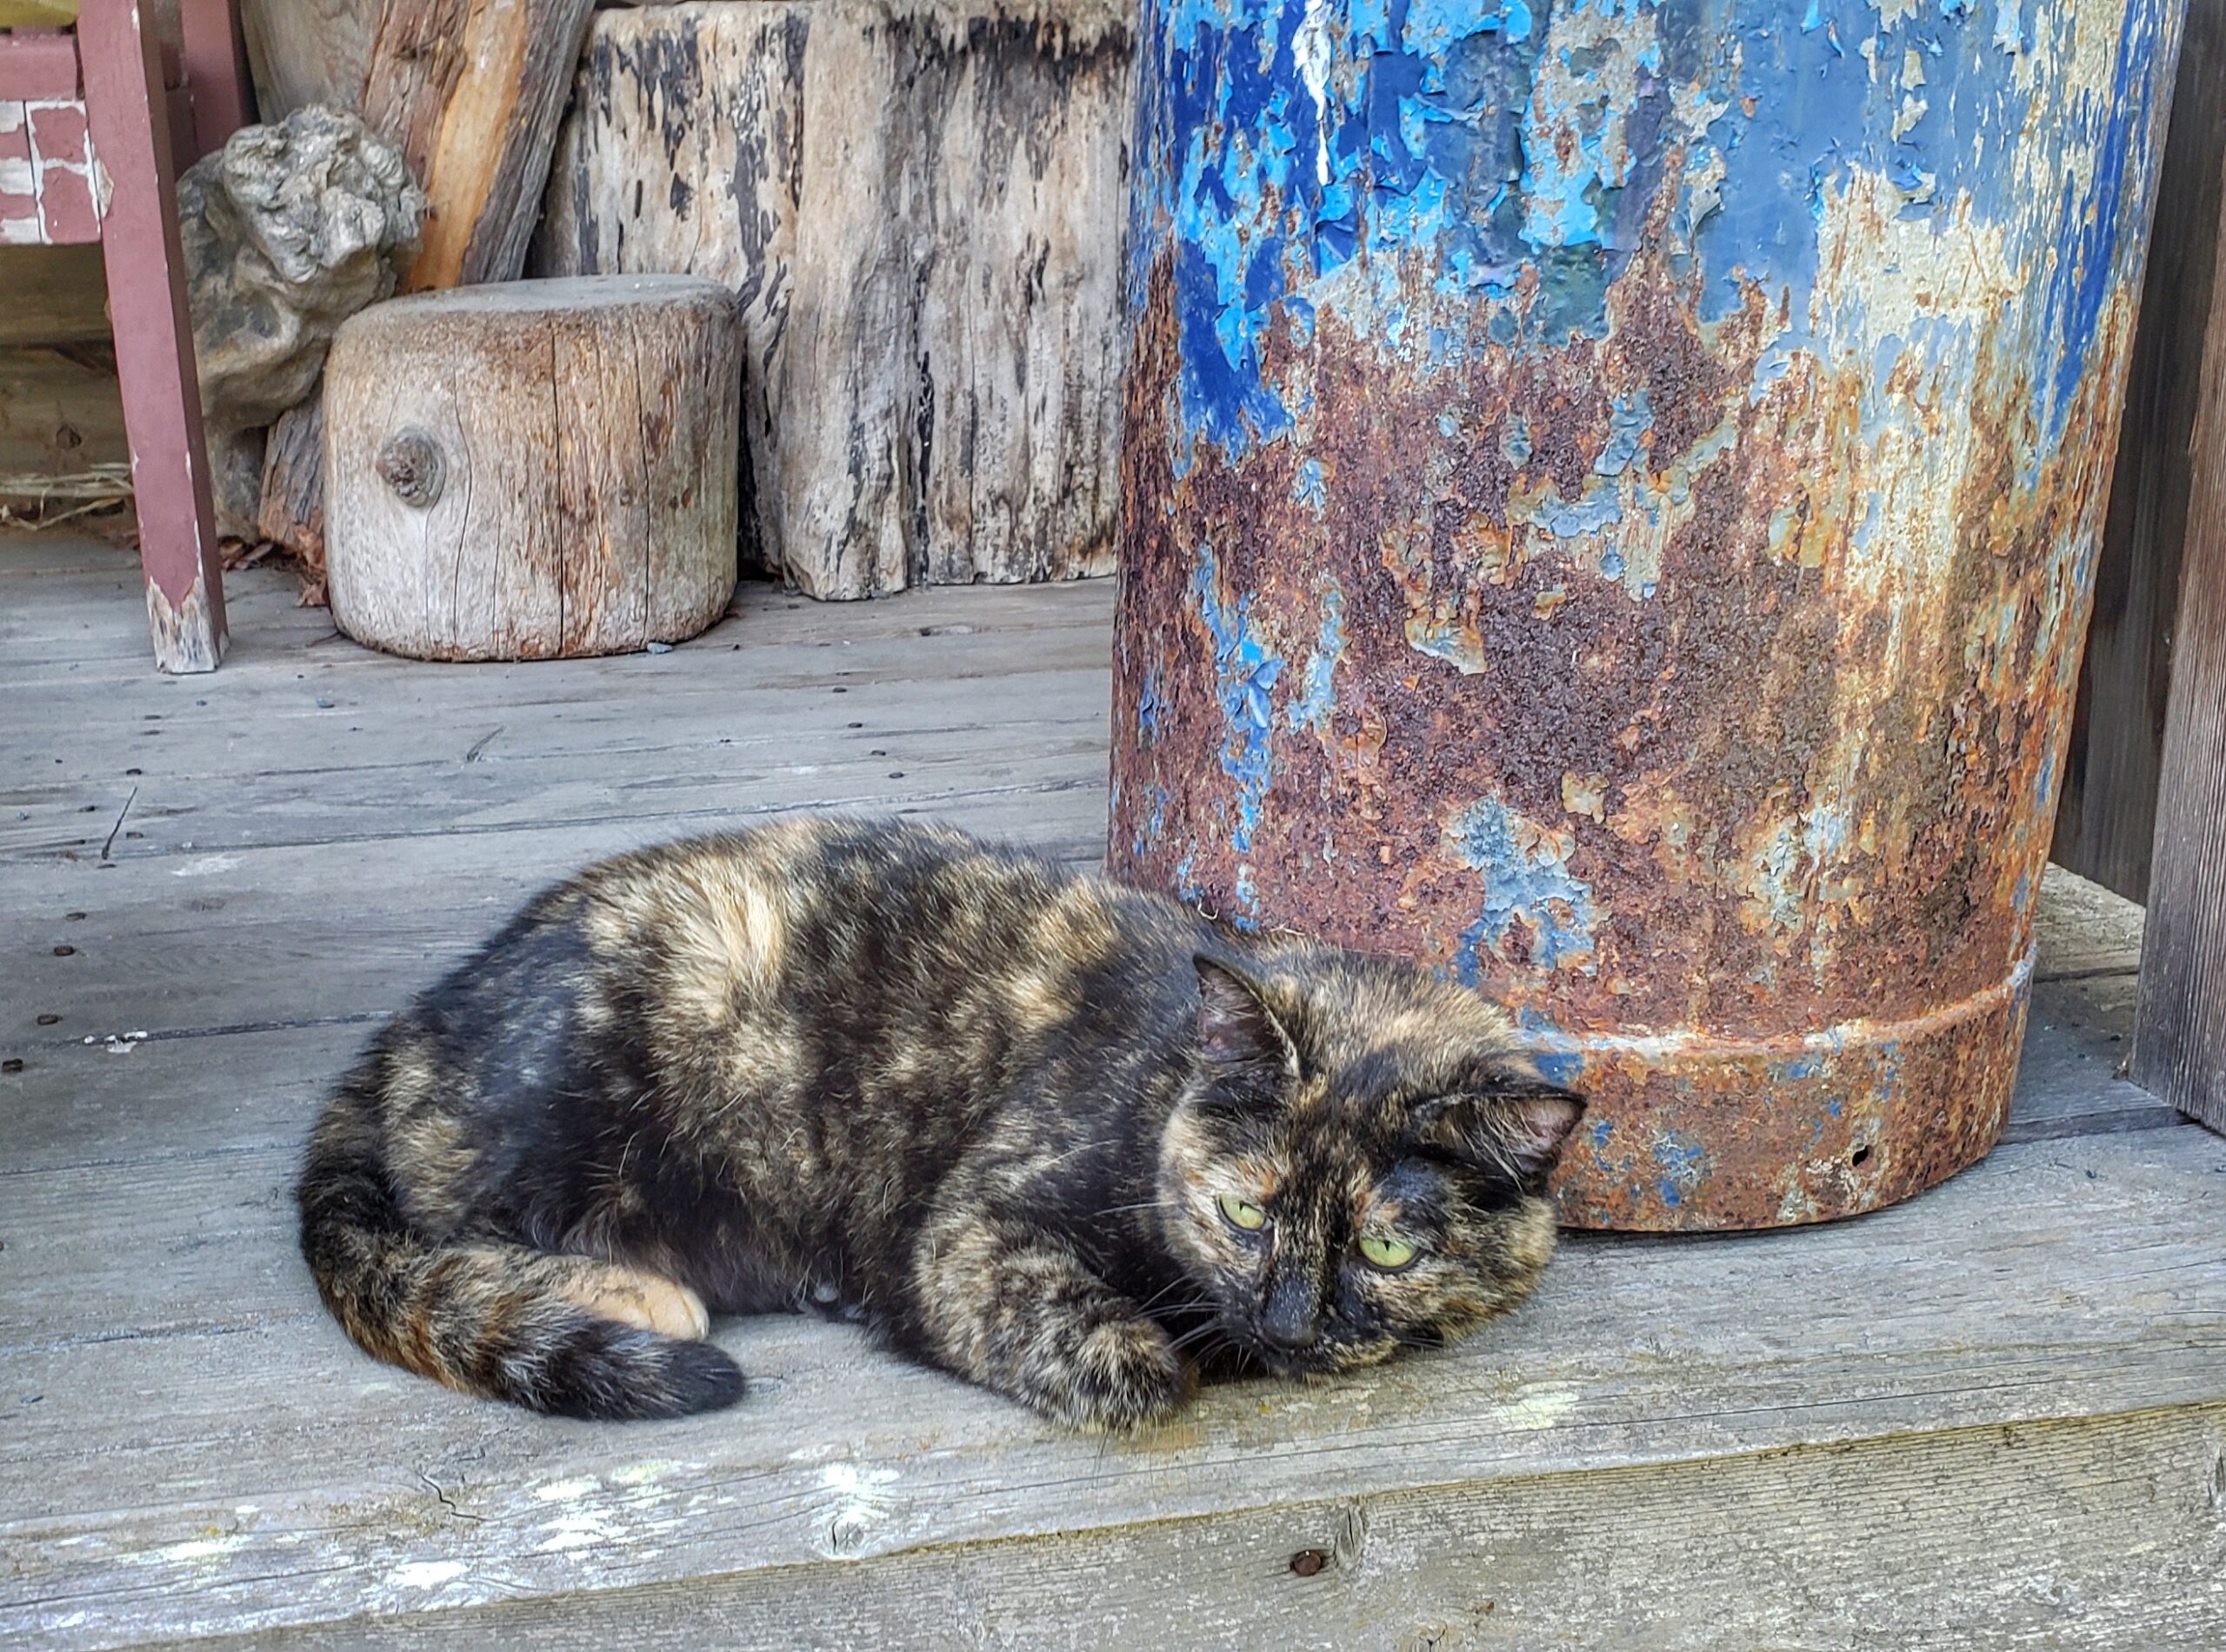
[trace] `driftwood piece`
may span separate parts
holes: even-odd
[[[282,122],[243,128],[180,177],[178,200],[197,370],[220,532],[243,538],[254,534],[264,463],[263,430],[314,388],[332,333],[347,315],[391,294],[417,247],[424,201],[395,150],[374,138],[357,116],[317,105],[295,111]]]
[[[741,294],[748,342],[744,421],[755,531],[763,559],[817,597],[862,597],[916,583],[1064,578],[1110,571],[1122,342],[1119,277],[1131,37],[1126,13],[1094,0],[778,0],[762,4],[686,3],[602,13],[596,19],[556,157],[533,267],[541,273],[683,270],[723,281]]]
[[[721,614],[735,586],[739,338],[731,292],[718,283],[683,276],[510,283],[397,299],[351,317],[337,336],[326,369],[327,583],[335,624],[357,640],[394,652],[443,660],[541,658],[624,651],[695,636]]]
[[[428,199],[421,247],[402,284],[409,291],[510,280],[521,274],[545,183],[550,151],[594,0],[383,0],[369,28],[359,84],[350,98],[373,130],[398,147]],[[257,523],[266,536],[311,558],[324,512],[318,468],[299,460],[320,450],[314,405],[289,416],[302,430],[273,432],[271,450],[287,461],[266,460]],[[317,68],[301,19],[273,17],[263,32],[266,52],[273,37],[292,43],[300,85],[343,82],[350,72],[352,34],[366,10],[344,0],[318,0],[315,9],[333,24],[338,43],[331,59]]]
[[[354,110],[359,107],[372,43],[382,8],[381,0],[240,0],[240,18],[260,112],[264,120],[275,120],[314,103]]]

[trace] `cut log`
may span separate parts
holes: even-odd
[[[748,341],[744,426],[754,527],[763,560],[816,597],[862,597],[916,583],[1066,578],[1109,572],[1123,351],[1119,255],[1130,108],[1130,29],[1125,11],[1093,0],[777,0],[763,4],[679,3],[599,14],[557,152],[532,268],[543,274],[682,270],[722,280],[742,295]]]
[[[427,197],[422,245],[403,283],[409,291],[512,279],[520,275],[543,191],[551,148],[594,0],[321,0],[297,13],[290,3],[268,7],[249,34],[267,80],[286,77],[287,96],[345,96],[377,134],[398,146]],[[324,512],[318,467],[297,461],[317,451],[315,407],[307,405],[290,418],[307,426],[285,436],[274,431],[257,523],[264,535],[309,558]]]
[[[718,283],[681,276],[513,283],[400,298],[361,312],[341,327],[325,367],[326,576],[334,623],[352,638],[390,651],[436,659],[526,659],[620,652],[696,636],[723,612],[736,583],[736,493],[740,337],[731,291]]]

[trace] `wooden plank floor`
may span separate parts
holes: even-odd
[[[1799,1648],[2226,1646],[2226,1145],[2113,1076],[2130,1016],[2139,913],[2076,880],[2050,880],[2041,976],[2010,1138],[1981,1167],[1900,1209],[1825,1229],[1718,1240],[1574,1237],[1534,1303],[1463,1349],[1330,1384],[1222,1388],[1176,1424],[1130,1442],[1069,1437],[998,1400],[877,1355],[846,1329],[778,1318],[720,1328],[755,1384],[741,1410],[679,1423],[597,1428],[470,1402],[363,1359],[322,1313],[293,1248],[288,1180],[318,1097],[371,1026],[542,883],[620,846],[802,807],[920,810],[1091,862],[1103,836],[1110,589],[944,591],[836,608],[746,590],[736,617],[670,654],[510,669],[416,666],[357,650],[267,572],[233,578],[233,656],[214,676],[168,681],[151,671],[131,558],[84,541],[0,539],[0,1646],[100,1647],[202,1637],[237,1645],[936,1645]]]

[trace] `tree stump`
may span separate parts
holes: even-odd
[[[364,310],[341,326],[324,373],[327,577],[334,623],[359,643],[416,657],[457,660],[548,658],[627,651],[697,635],[723,611],[736,581],[740,337],[733,292],[716,283],[683,276],[528,281],[416,295]]]
[[[743,303],[746,527],[765,562],[814,597],[864,597],[914,584],[1042,580],[1110,573],[1123,346],[1120,251],[1131,84],[1130,8],[1110,0],[764,0],[759,4],[684,3],[597,12],[556,157],[530,269],[546,276],[681,270],[725,282]]]

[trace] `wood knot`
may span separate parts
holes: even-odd
[[[403,430],[389,440],[378,455],[375,469],[404,503],[418,510],[429,509],[440,498],[444,484],[444,463],[438,445],[430,435],[415,428]]]

